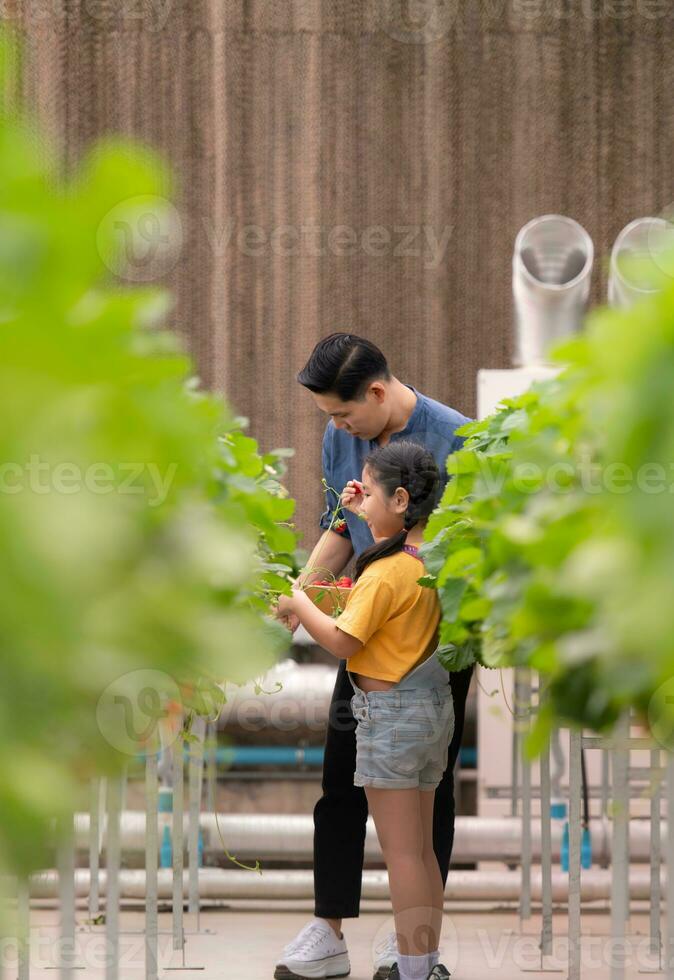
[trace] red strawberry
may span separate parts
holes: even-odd
[[[344,534],[347,528],[347,524],[345,519],[338,519],[333,526],[334,531],[339,534]]]

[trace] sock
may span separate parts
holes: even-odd
[[[433,967],[439,963],[439,950],[435,950],[428,953],[429,959],[429,972]]]
[[[398,952],[397,962],[400,980],[426,980],[432,966],[429,961],[432,954],[408,955],[403,955]]]

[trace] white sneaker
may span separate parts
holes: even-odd
[[[283,948],[283,955],[288,954],[294,950],[294,948],[300,944],[307,932],[316,921],[320,922],[321,920],[314,918],[302,928],[298,934],[287,944]]]
[[[330,924],[320,919],[314,917],[284,949],[281,960],[277,965],[274,974],[275,980],[299,980],[319,978],[333,978],[349,976],[350,964],[345,939],[338,939]]]
[[[373,980],[389,980],[392,967],[396,964],[398,956],[398,949],[396,933],[392,931],[386,935],[382,941],[377,944],[374,951],[375,954],[373,966],[374,972]]]

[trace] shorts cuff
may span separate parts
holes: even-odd
[[[356,772],[354,775],[354,786],[390,789],[400,789],[419,788],[419,783],[418,776],[397,778],[375,777],[366,776]]]

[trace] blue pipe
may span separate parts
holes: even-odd
[[[318,766],[322,765],[324,751],[322,747],[264,746],[221,746],[216,749],[216,762],[220,765],[228,766],[235,765],[273,765],[284,766],[309,765]]]
[[[273,746],[221,746],[216,749],[216,764],[227,766],[237,765],[271,765],[291,767],[305,765],[318,767],[323,765],[324,750],[323,746],[311,747]],[[471,746],[460,750],[461,765],[467,768],[475,768],[477,761],[477,750]],[[185,759],[189,759],[189,749],[185,749]],[[141,753],[138,758],[141,762],[144,757]],[[209,751],[207,747],[206,756],[208,757]]]
[[[291,766],[297,764],[313,765],[319,766],[323,764],[324,751],[323,747],[247,746],[219,746],[216,751],[216,763],[226,765],[258,765],[271,764]],[[477,756],[476,749],[472,748],[461,749],[461,765],[475,768]]]

